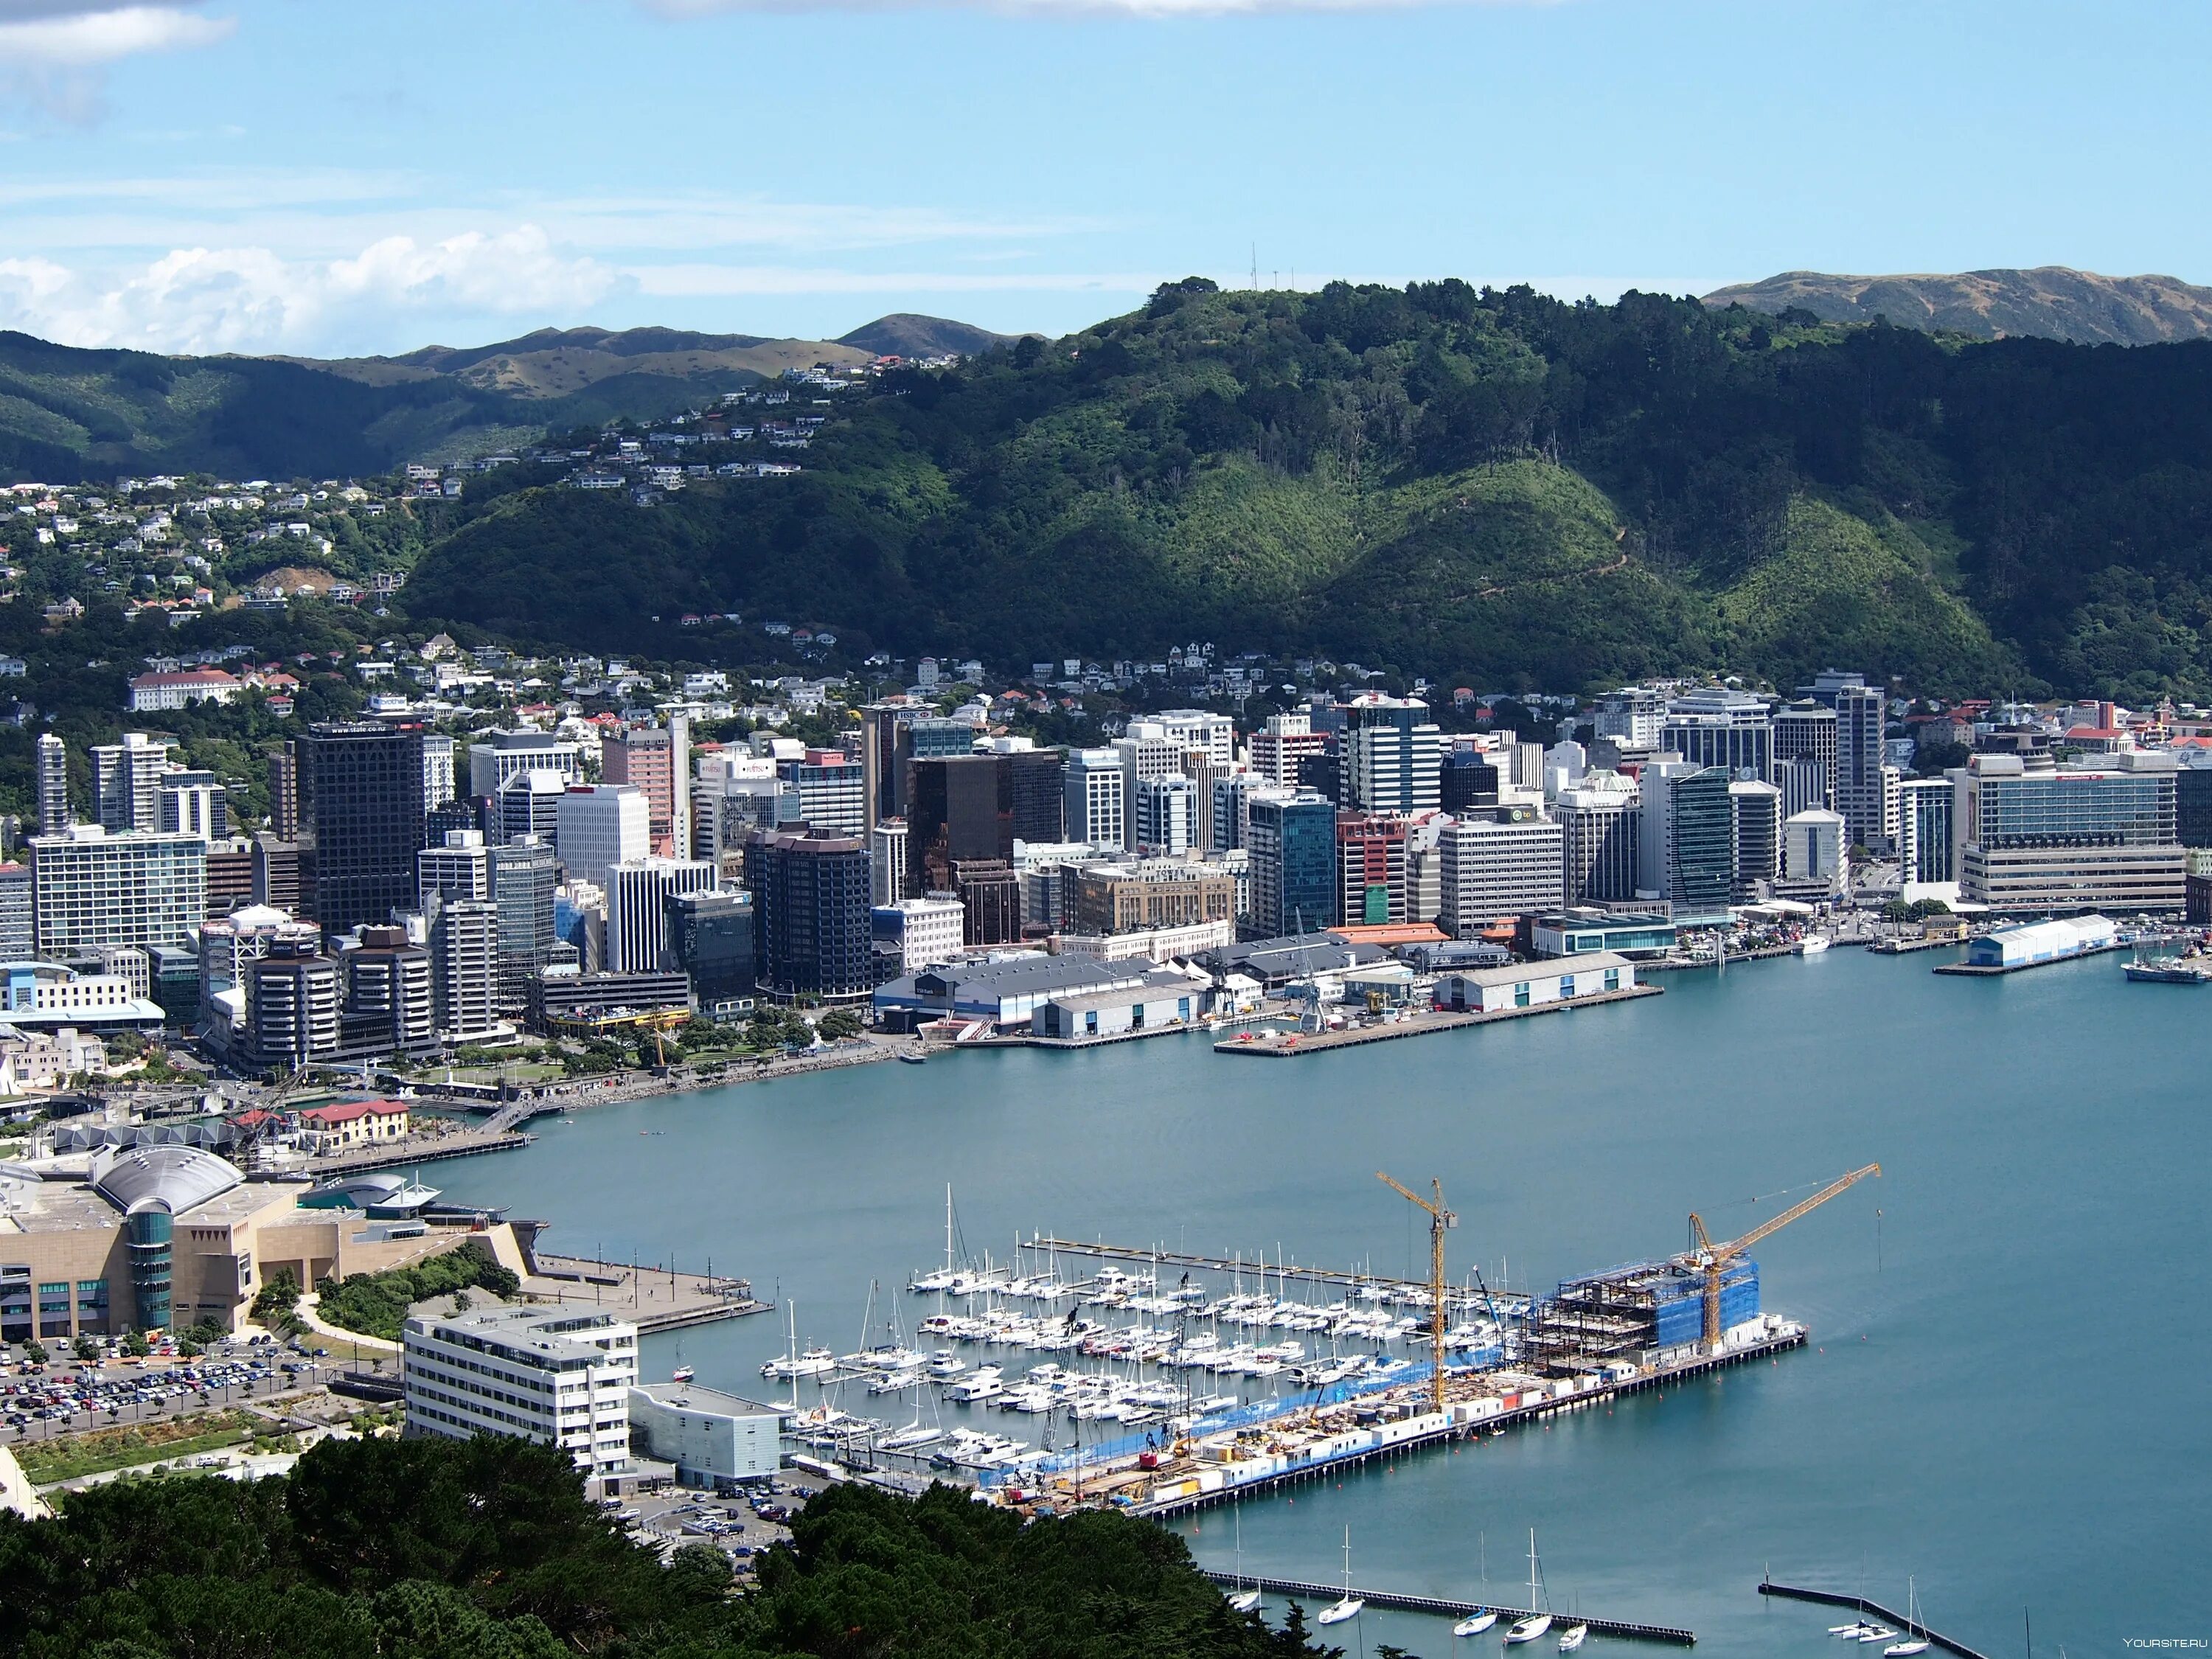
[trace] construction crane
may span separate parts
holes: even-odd
[[[1431,1248],[1430,1291],[1431,1297],[1431,1346],[1432,1360],[1431,1397],[1435,1409],[1441,1412],[1444,1405],[1446,1309],[1445,1232],[1459,1224],[1456,1214],[1444,1206],[1439,1181],[1432,1180],[1433,1200],[1421,1196],[1380,1170],[1376,1177],[1429,1215]]]
[[[1701,1217],[1694,1211],[1688,1218],[1697,1246],[1680,1261],[1704,1275],[1702,1348],[1710,1356],[1721,1352],[1721,1290],[1724,1272],[1753,1246],[1869,1176],[1880,1176],[1882,1170],[1875,1163],[1849,1173],[1740,1237],[1719,1246],[1713,1245]]]

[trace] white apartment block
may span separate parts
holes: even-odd
[[[607,878],[606,969],[616,973],[650,972],[660,969],[666,936],[665,899],[672,895],[711,891],[717,886],[719,872],[714,863],[696,860],[651,858],[613,866]]]
[[[1162,726],[1167,738],[1183,750],[1203,750],[1211,763],[1225,768],[1234,761],[1234,726],[1229,716],[1195,709],[1165,710],[1147,717],[1147,723]]]
[[[57,957],[80,950],[112,945],[179,945],[200,927],[205,915],[207,842],[199,836],[142,833],[106,834],[97,826],[76,826],[66,834],[31,839],[34,935],[39,955]]]
[[[604,885],[613,866],[642,860],[650,854],[649,805],[642,791],[631,784],[571,785],[560,798],[556,811],[556,847],[568,878]]]
[[[504,1307],[408,1318],[404,1331],[404,1375],[408,1433],[465,1439],[481,1434],[508,1435],[567,1449],[586,1477],[623,1472],[629,1461],[629,1396],[637,1380],[637,1328],[607,1313],[560,1307]]]

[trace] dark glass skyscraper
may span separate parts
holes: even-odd
[[[365,722],[316,724],[300,745],[302,774],[308,790],[315,830],[314,915],[329,935],[343,933],[363,923],[383,924],[395,908],[411,908],[417,901],[416,855],[425,843],[422,749],[420,732]]]
[[[864,996],[873,989],[869,923],[871,900],[870,856],[864,838],[796,827],[787,830],[756,830],[748,837],[744,856],[745,884],[753,896],[755,953],[759,986],[782,1000],[805,996],[850,1000]]]

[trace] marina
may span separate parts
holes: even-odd
[[[1492,1601],[1474,1602],[1449,1598],[1360,1587],[1348,1590],[1349,1596],[1372,1606],[1457,1620],[1493,1613],[1501,1623],[1544,1616],[1538,1611]],[[1692,1631],[1628,1620],[1607,1619],[1578,1612],[1572,1618],[1594,1634],[1620,1639],[1644,1641],[1683,1647],[1694,1645],[1698,1638]],[[1285,1578],[1243,1576],[1208,1569],[1208,1576],[1221,1584],[1246,1586],[1269,1594],[1306,1601],[1322,1601],[1339,1595],[1340,1587]]]
[[[1849,1595],[1786,1585],[1769,1580],[1761,1581],[1758,1592],[1763,1595],[1851,1609],[1863,1615],[1869,1613],[1887,1623],[1902,1638],[1905,1632],[1960,1659],[1988,1659],[1988,1656],[1957,1640],[1935,1632],[1912,1614],[1899,1614],[1858,1594]]]
[[[1367,1048],[1359,1065],[1305,1070],[1223,1066],[1200,1043],[1121,1044],[1083,1059],[1017,1048],[580,1112],[514,1153],[446,1165],[447,1195],[558,1218],[571,1255],[741,1263],[763,1301],[797,1302],[800,1346],[854,1354],[881,1345],[893,1310],[910,1349],[947,1352],[970,1373],[996,1364],[1010,1395],[1041,1364],[1128,1380],[1129,1359],[920,1335],[936,1299],[903,1287],[942,1266],[945,1182],[958,1182],[957,1257],[1074,1285],[1108,1265],[1169,1293],[1188,1271],[1213,1300],[1262,1291],[1311,1316],[1375,1283],[1418,1292],[1429,1267],[1423,1216],[1372,1180],[1375,1168],[1439,1177],[1462,1221],[1450,1240],[1454,1298],[1480,1276],[1507,1310],[1589,1268],[1683,1248],[1691,1202],[1715,1233],[1740,1233],[1791,1200],[1765,1195],[1878,1152],[1885,1178],[1755,1249],[1768,1307],[1808,1327],[1802,1347],[1613,1394],[1411,1453],[1347,1461],[1241,1494],[1246,1575],[1336,1586],[1342,1529],[1353,1528],[1355,1581],[1452,1601],[1515,1600],[1507,1540],[1540,1525],[1555,1603],[1697,1632],[1698,1650],[1742,1659],[1836,1653],[1822,1630],[1761,1614],[1747,1590],[1770,1560],[1781,1582],[1850,1584],[1835,1564],[1866,1556],[1868,1581],[1902,1588],[1913,1571],[1937,1628],[1984,1652],[2018,1655],[2021,1601],[2033,1600],[2036,1638],[2087,1650],[2131,1606],[2160,1604],[2185,1620],[2202,1529],[2160,1510],[2176,1442],[2194,1447],[2208,1358],[2202,1332],[2171,1325],[2174,1361],[2140,1377],[2142,1408],[2173,1427],[2151,1446],[2136,1413],[2074,1413],[2075,1438],[2021,1437],[2013,1425],[2077,1392],[2075,1368],[2052,1365],[2048,1280],[2004,1264],[2047,1256],[2057,1233],[2078,1241],[2074,1272],[2111,1288],[2111,1317],[2166,1328],[2155,1265],[2193,1249],[2187,1172],[2209,1155],[2186,1044],[2152,1043],[2125,1072],[2050,1032],[2116,1029],[2164,1002],[2094,960],[1972,988],[1854,950],[1810,963],[1782,958],[1741,975],[1673,976],[1666,997],[1613,1007],[1601,1022],[1516,1021],[1456,1040]],[[828,1389],[830,1407],[889,1425],[878,1449],[804,1455],[896,1479],[978,1479],[889,1442],[962,1430],[1059,1454],[1170,1428],[1156,1423],[946,1402],[938,1384],[876,1395],[858,1374]],[[781,1315],[687,1330],[682,1356],[706,1383],[772,1399],[757,1370],[790,1345]],[[1289,1377],[1136,1365],[1134,1379],[1259,1407],[1299,1392]],[[1068,1315],[1172,1331],[1174,1316],[1060,1297],[997,1300],[1029,1341]],[[1231,1504],[1217,1498],[1164,1511],[1206,1568],[1231,1568]],[[1448,1645],[1432,1616],[1370,1603],[1364,1635],[1431,1655]],[[1221,1346],[1304,1343],[1309,1359],[1330,1354],[1325,1334],[1222,1322]],[[1425,1363],[1419,1302],[1377,1306],[1414,1329],[1363,1354]],[[2057,1533],[2031,1522],[2038,1494],[2063,1487],[2076,1513]],[[674,1334],[647,1340],[647,1375],[676,1364]],[[1491,1589],[1479,1588],[1477,1534],[1491,1537]],[[1943,1055],[1977,1055],[1972,1091]]]

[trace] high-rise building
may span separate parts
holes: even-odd
[[[1235,744],[1233,723],[1229,716],[1202,710],[1185,708],[1163,711],[1146,716],[1148,722],[1161,726],[1169,740],[1182,750],[1202,750],[1211,762],[1225,767],[1233,762]]]
[[[430,951],[410,941],[404,927],[362,927],[356,945],[341,953],[344,977],[342,1024],[349,1037],[365,1038],[402,1052],[421,1050],[434,1043],[436,1033],[435,979]]]
[[[1528,806],[1504,806],[1448,820],[1439,829],[1441,925],[1455,937],[1468,938],[1498,921],[1556,912],[1564,905],[1565,826]]]
[[[974,948],[986,948],[1014,944],[1021,940],[1024,923],[1021,874],[1008,860],[997,859],[957,860],[952,866],[951,889],[963,906],[965,944]]]
[[[690,777],[688,720],[682,715],[672,717],[668,727],[635,728],[605,743],[601,773],[605,782],[633,785],[642,792],[648,805],[648,833],[655,856],[672,856],[679,846],[689,848],[689,787],[678,793],[675,781]]]
[[[1148,720],[1133,720],[1112,745],[1121,762],[1123,776],[1123,798],[1127,808],[1124,848],[1131,850],[1136,847],[1136,817],[1141,784],[1152,780],[1181,775],[1185,761],[1184,745],[1167,734],[1167,727]]]
[[[169,766],[170,743],[140,732],[128,732],[120,744],[95,745],[90,750],[94,821],[112,832],[160,830],[160,805],[157,780]]]
[[[2176,778],[2177,835],[2184,846],[2192,848],[2212,848],[2212,766],[2184,765],[2178,769]]]
[[[1012,775],[1005,756],[974,755],[915,761],[908,769],[908,890],[926,893],[952,890],[954,864],[981,860],[1012,861],[1013,847]]]
[[[483,900],[434,902],[429,914],[429,954],[432,969],[434,1018],[438,1030],[451,1042],[487,1033],[497,1028],[497,977],[498,912],[495,905]]]
[[[904,817],[893,816],[880,818],[871,831],[870,844],[872,857],[872,903],[877,906],[893,905],[908,896],[906,884],[909,871],[908,825]]]
[[[525,837],[489,850],[490,898],[497,913],[496,1008],[501,1018],[519,1017],[526,1007],[530,977],[545,968],[558,941],[554,929],[555,894],[560,880],[560,864],[554,847],[534,837]]]
[[[1357,925],[1401,924],[1408,919],[1407,833],[1411,820],[1402,816],[1340,812],[1336,822],[1336,836],[1340,884],[1337,915],[1343,922]]]
[[[1255,772],[1238,772],[1214,777],[1211,786],[1211,811],[1206,848],[1216,854],[1237,850],[1245,846],[1247,805],[1251,790],[1263,781]]]
[[[562,801],[571,786],[559,773],[550,769],[529,769],[509,775],[495,797],[495,833],[487,836],[487,841],[500,843],[534,836],[549,843],[556,843]]]
[[[1863,674],[1824,670],[1811,686],[1800,687],[1797,694],[1833,711],[1837,720],[1833,787],[1835,808],[1844,815],[1853,844],[1881,848],[1886,844],[1881,769],[1886,760],[1886,697],[1881,687],[1867,685]]]
[[[2170,757],[2147,751],[2118,754],[2111,769],[2030,771],[2018,755],[1979,754],[1951,777],[1962,787],[1956,823],[1961,897],[2002,913],[2110,908],[2127,912],[2175,912],[2183,908],[2187,852],[2178,838],[2175,798],[2177,775]]]
[[[901,754],[900,741],[902,721],[912,718],[915,705],[903,697],[870,704],[860,710],[861,734],[860,757],[863,773],[863,793],[867,826],[871,830],[882,819],[902,815],[905,755]]]
[[[1768,781],[1773,770],[1774,729],[1767,703],[1757,696],[1722,688],[1702,688],[1683,693],[1671,701],[1660,734],[1660,749],[1680,754],[1684,761],[1696,767],[1721,767],[1739,781]]]
[[[454,741],[450,736],[427,732],[422,736],[423,775],[423,797],[427,808],[434,810],[456,799],[457,783]]]
[[[1827,809],[1814,808],[1790,816],[1784,823],[1783,876],[1792,884],[1825,885],[1829,892],[1839,890],[1849,871],[1845,823],[1841,815]]]
[[[249,1066],[288,1071],[335,1058],[340,1045],[343,1002],[340,963],[321,953],[312,940],[282,939],[270,942],[264,955],[245,966],[245,1045],[240,1058]]]
[[[615,784],[568,785],[556,806],[556,848],[569,878],[605,885],[607,872],[617,864],[638,861],[650,855],[649,808],[643,793],[634,786]]]
[[[878,963],[878,980],[894,979],[957,959],[963,951],[966,922],[966,907],[956,899],[939,897],[912,897],[872,907],[870,916],[871,941]]]
[[[1641,796],[1633,781],[1617,773],[1587,774],[1583,785],[1561,793],[1553,810],[1562,832],[1564,902],[1571,905],[1632,901],[1641,882],[1639,849]]]
[[[1645,751],[1656,750],[1660,745],[1660,733],[1666,718],[1667,704],[1663,694],[1654,689],[1628,686],[1607,694],[1600,699],[1594,719],[1595,737],[1610,740],[1620,749]]]
[[[1066,750],[1052,748],[1010,750],[999,757],[1008,769],[1014,838],[1024,842],[1057,843],[1066,839],[1065,814]]]
[[[312,854],[299,842],[280,839],[267,830],[256,833],[252,843],[251,896],[254,905],[281,910],[295,916],[306,916],[312,907],[314,890]]]
[[[1639,890],[1668,903],[1678,919],[1724,915],[1734,891],[1735,860],[1735,825],[1729,787],[1733,779],[1723,767],[1699,768],[1687,763],[1668,762],[1646,765],[1641,772],[1643,823],[1639,838],[1644,874]]]
[[[35,750],[36,798],[39,834],[50,836],[65,832],[72,822],[69,802],[67,751],[62,738],[49,732],[39,737]]]
[[[1455,816],[1499,805],[1501,797],[1501,775],[1491,755],[1469,748],[1454,748],[1445,755],[1439,775],[1440,810]]]
[[[1950,884],[1957,881],[1955,821],[1957,786],[1950,777],[1905,780],[1901,785],[1900,836],[1897,850],[1904,881],[1910,884]],[[2177,774],[2177,782],[2189,775]]]
[[[1135,850],[1146,855],[1175,858],[1188,857],[1197,846],[1196,791],[1191,781],[1177,773],[1144,780],[1136,787]]]
[[[778,780],[793,793],[799,817],[808,823],[848,834],[864,834],[866,828],[864,769],[860,763],[838,750],[809,750],[803,760],[780,762],[777,767]]]
[[[1400,699],[1363,692],[1344,705],[1346,726],[1340,750],[1338,799],[1346,811],[1412,815],[1441,809],[1441,769],[1447,743],[1439,728],[1428,720],[1428,704],[1419,698]]]
[[[38,956],[52,957],[106,945],[180,945],[205,920],[207,842],[197,836],[131,832],[112,836],[97,826],[80,826],[62,836],[33,837],[31,842],[34,939]]]
[[[379,925],[416,902],[416,855],[423,844],[427,821],[419,732],[371,723],[314,725],[300,745],[302,769],[312,804],[315,831],[314,915],[331,936],[349,933],[364,922]]]
[[[1735,851],[1732,896],[1735,902],[1747,902],[1759,896],[1761,885],[1771,885],[1781,874],[1782,831],[1781,791],[1774,786],[1753,781],[1739,780],[1729,784],[1729,793]]]
[[[741,890],[668,894],[664,900],[666,963],[690,976],[696,1007],[709,1014],[729,1005],[753,999],[757,979],[756,932],[752,896]]]
[[[720,873],[711,862],[651,857],[611,866],[607,881],[606,969],[616,973],[650,972],[662,969],[666,945],[666,899],[672,895],[713,890]]]
[[[425,848],[417,853],[417,888],[415,907],[427,913],[436,902],[489,901],[492,893],[490,853],[479,830],[447,831],[441,845]]]
[[[161,833],[197,835],[212,844],[229,836],[227,793],[211,771],[173,767],[155,778],[155,827]]]
[[[35,954],[34,907],[32,873],[28,866],[14,862],[0,863],[0,963],[27,961]]]
[[[1328,734],[1313,730],[1310,715],[1303,711],[1269,715],[1262,731],[1254,733],[1248,744],[1249,763],[1255,774],[1279,787],[1294,788],[1299,785],[1298,763],[1302,757],[1322,755],[1328,745]]]
[[[1069,752],[1065,770],[1065,834],[1070,841],[1097,847],[1121,848],[1127,846],[1129,794],[1119,751],[1112,749],[1090,749]]]
[[[491,731],[472,738],[469,752],[469,796],[495,797],[508,778],[523,770],[551,770],[570,781],[582,781],[583,769],[579,745],[535,730]],[[432,800],[427,804],[434,806],[442,803]]]
[[[1255,791],[1247,803],[1248,851],[1250,861],[1252,927],[1263,936],[1315,932],[1336,925],[1341,887],[1336,851],[1336,806],[1328,797],[1310,792]]]
[[[289,738],[269,758],[270,832],[281,841],[297,842],[303,824],[300,769],[296,744]]]
[[[871,885],[867,844],[859,837],[817,832],[803,826],[794,830],[757,830],[747,840],[745,862],[746,885],[754,896],[757,980],[763,989],[783,1000],[803,995],[843,1000],[865,999],[874,988],[869,925]]]
[[[1807,699],[1784,706],[1773,714],[1775,770],[1772,781],[1783,789],[1785,817],[1807,810],[1833,807],[1838,757],[1838,716],[1833,708]]]

